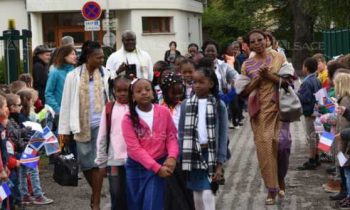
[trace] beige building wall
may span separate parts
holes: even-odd
[[[187,51],[187,47],[189,43],[195,43],[201,46],[202,40],[202,20],[201,15],[203,12],[203,6],[201,2],[193,0],[109,0],[110,11],[118,20],[119,24],[116,31],[111,31],[116,34],[117,48],[121,47],[121,33],[125,30],[133,30],[137,36],[137,43],[139,47],[148,51],[152,58],[153,62],[163,59],[164,53],[168,48],[169,41],[175,40],[178,44],[178,50],[184,55]],[[43,43],[41,13],[54,12],[79,12],[86,0],[26,0],[27,4],[27,11],[30,13],[33,36],[33,46]],[[142,17],[171,17],[170,26],[171,31],[168,33],[143,33],[142,28]],[[102,9],[105,10],[107,0],[99,0]]]

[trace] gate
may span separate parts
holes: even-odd
[[[32,48],[31,39],[32,35],[31,31],[25,29],[21,31],[23,35],[21,35],[19,30],[14,30],[14,24],[10,20],[9,25],[10,30],[3,31],[2,36],[0,36],[0,84],[8,84],[12,82],[18,80],[19,73],[30,73],[32,68],[31,69],[32,63]]]
[[[323,31],[323,41],[325,44],[325,55],[328,59],[332,59],[335,56],[342,54],[344,55],[350,53],[350,29],[342,29],[340,30],[331,30]]]

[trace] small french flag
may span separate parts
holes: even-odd
[[[1,185],[0,188],[0,202],[1,202],[6,199],[10,194],[11,196],[11,192],[7,184],[5,183]]]
[[[331,150],[331,146],[335,138],[335,135],[331,133],[327,132],[323,132],[321,136],[320,135],[320,140],[318,145],[318,149],[323,150],[321,151],[329,152]]]

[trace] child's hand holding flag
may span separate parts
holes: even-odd
[[[335,135],[331,133],[327,132],[323,132],[320,137],[320,140],[318,145],[318,149],[323,150],[321,151],[329,152],[331,150],[331,146],[335,138]]]

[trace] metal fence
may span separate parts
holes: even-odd
[[[2,36],[0,36],[0,84],[8,84],[13,81],[17,80],[20,73],[28,73],[31,69],[31,31],[27,30],[22,30],[21,32],[17,30],[7,30],[2,32]],[[22,31],[22,35],[20,34]]]
[[[325,56],[329,59],[342,54],[344,55],[350,53],[350,29],[342,29],[340,30],[331,30],[323,31],[323,41],[325,45]]]
[[[6,67],[5,60],[5,47],[4,40],[1,40],[0,38],[0,84],[6,83],[5,82],[5,71]]]

